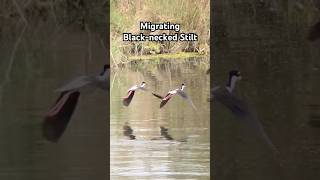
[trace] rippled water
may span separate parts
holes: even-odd
[[[129,68],[123,69],[112,73],[111,78],[111,113],[110,126],[111,130],[110,147],[110,167],[111,179],[209,179],[210,164],[210,112],[210,106],[207,100],[209,92],[209,77],[205,73],[207,67],[202,63],[209,59],[198,58],[200,59],[190,59],[190,61],[169,60],[159,65],[146,65],[148,64],[133,65]],[[151,95],[151,90],[160,94],[165,94],[170,90],[178,88],[182,82],[186,84],[186,91],[197,108],[196,112],[190,105],[179,97],[172,98],[168,104],[161,109],[159,109],[160,100]],[[137,92],[128,108],[122,105],[122,98],[126,95],[127,91],[132,85],[141,83],[144,80],[147,84],[148,92]],[[123,125],[127,122],[133,130],[133,134],[137,139],[131,140],[123,134]],[[175,140],[167,140],[160,137],[160,125],[168,129],[168,133]]]
[[[212,106],[214,122],[213,127],[213,158],[216,162],[213,169],[215,178],[226,180],[232,179],[243,180],[282,180],[319,179],[320,174],[319,125],[320,103],[319,88],[319,79],[320,75],[319,66],[319,42],[311,42],[307,40],[310,26],[319,21],[319,17],[312,17],[312,12],[308,11],[307,1],[299,1],[305,9],[298,12],[294,1],[266,1],[262,5],[241,1],[215,1],[216,9],[214,13],[216,28],[214,36],[215,42],[214,51],[215,59],[215,68],[213,72],[213,80],[222,85],[227,80],[227,74],[230,69],[237,69],[241,71],[243,80],[237,84],[236,95],[255,109],[258,118],[270,138],[281,153],[276,156],[269,149],[250,129],[244,127],[222,106],[216,105]]]
[[[44,37],[41,41],[38,37],[32,41],[27,38],[32,35],[26,33],[17,49],[17,52],[10,68],[10,55],[17,37],[8,42],[0,41],[2,59],[0,63],[0,165],[0,180],[49,180],[72,179],[82,180],[91,179],[106,179],[108,175],[107,166],[108,150],[107,143],[108,137],[107,133],[108,113],[108,93],[100,90],[82,93],[77,107],[63,135],[57,143],[48,142],[42,135],[42,124],[44,116],[60,94],[53,91],[75,77],[86,74],[96,74],[100,72],[105,61],[104,55],[100,48],[99,44],[95,43],[94,54],[96,61],[86,66],[86,59],[87,39],[78,34],[60,34],[65,38],[53,40],[50,44]]]

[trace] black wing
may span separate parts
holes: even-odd
[[[174,94],[172,94],[168,93],[162,100],[160,104],[160,108],[162,108],[171,98],[171,96],[172,98]]]
[[[160,99],[163,99],[164,97],[155,93],[152,93],[154,96]]]
[[[43,135],[46,139],[53,142],[57,142],[62,135],[66,128],[68,124],[77,105],[78,99],[80,95],[80,91],[66,91],[68,92],[63,92],[57,100],[53,107],[51,108],[45,117],[45,118],[42,125]]]
[[[123,98],[123,105],[128,106],[129,106],[133,98],[135,91],[134,90],[130,90],[130,92],[129,90],[127,96]]]

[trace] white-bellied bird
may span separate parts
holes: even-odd
[[[182,83],[180,88],[175,89],[170,91],[164,96],[158,95],[160,94],[152,93],[155,97],[156,97],[160,99],[161,99],[160,108],[161,108],[168,103],[169,100],[177,94],[185,100],[191,105],[194,110],[197,110],[195,106],[190,98],[186,93],[187,92],[184,92],[185,87],[186,87],[184,83]]]
[[[139,90],[147,91],[146,87],[145,89],[146,84],[147,83],[143,82],[139,85],[136,85],[132,86],[129,90],[128,88],[127,95],[126,97],[123,97],[123,105],[125,106],[129,106],[133,98],[136,91]]]

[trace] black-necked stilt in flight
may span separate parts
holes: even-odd
[[[211,90],[211,95],[212,95],[210,100],[215,100],[227,107],[238,119],[240,119],[248,125],[255,129],[259,134],[275,152],[278,152],[277,148],[274,145],[265,132],[260,122],[257,118],[255,114],[244,101],[240,100],[239,98],[234,95],[233,91],[238,80],[241,80],[241,75],[239,71],[235,70],[229,72],[229,77],[226,86],[220,87],[219,86],[215,87]]]
[[[184,90],[185,86],[186,88],[185,84],[182,84],[181,87],[174,90],[169,91],[165,97],[164,95],[164,97],[155,93],[152,93],[154,96],[162,100],[160,104],[160,108],[162,108],[173,96],[177,94],[185,100],[187,100],[190,105],[191,105],[194,110],[196,110],[196,107],[195,106]]]
[[[77,105],[80,94],[79,89],[85,86],[92,85],[100,88],[104,90],[108,90],[109,84],[109,77],[110,65],[105,64],[103,70],[99,75],[95,76],[80,76],[64,86],[55,91],[60,92],[60,95],[53,106],[50,109],[45,116],[43,124],[43,136],[50,141],[56,142],[60,138],[67,126]]]
[[[147,91],[146,87],[145,89],[146,83],[144,82],[142,82],[141,85],[135,85],[130,88],[127,93],[127,96],[123,98],[123,105],[128,106],[129,106],[132,100],[135,93],[135,91],[140,90]]]

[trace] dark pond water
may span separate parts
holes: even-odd
[[[46,29],[47,34],[40,30],[34,37],[31,32],[23,34],[20,43],[17,43],[15,53],[13,50],[18,38],[9,36],[1,39],[0,88],[0,179],[15,180],[41,180],[46,179],[50,180],[69,179],[106,179],[108,175],[107,161],[108,157],[107,141],[108,109],[108,93],[100,90],[81,93],[79,103],[70,122],[60,140],[56,144],[43,139],[41,126],[45,114],[55,101],[59,94],[53,91],[76,76],[87,74],[95,74],[100,72],[105,61],[103,48],[93,34],[92,45],[92,57],[96,61],[88,61],[88,54],[87,37],[85,33],[73,34],[58,32],[53,33]]]
[[[319,10],[307,11],[310,7],[307,1],[298,1],[303,8],[299,10],[295,1],[264,1],[266,4],[256,1],[219,1],[214,12],[216,29],[214,36],[215,40],[215,46],[211,47],[215,56],[213,75],[213,80],[220,84],[226,83],[228,70],[237,69],[242,72],[243,80],[237,86],[236,94],[251,105],[255,110],[268,135],[280,152],[280,155],[274,155],[268,148],[256,135],[236,121],[229,111],[218,104],[212,106],[214,122],[213,127],[213,157],[216,161],[213,178],[222,179],[254,180],[259,179],[288,179],[292,180],[309,179],[318,179],[320,174],[319,127],[320,104],[319,100],[319,79],[320,75],[319,66],[319,42],[311,42],[307,40],[308,28],[318,21],[318,16],[313,16],[314,12]]]

